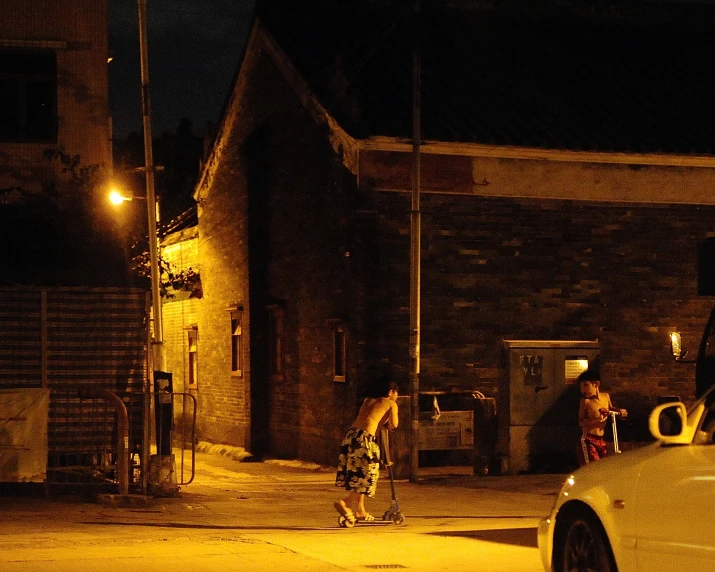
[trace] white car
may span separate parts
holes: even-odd
[[[538,530],[538,543],[545,570],[557,572],[586,571],[602,572],[715,571],[715,387],[711,389],[688,410],[683,403],[667,403],[656,407],[650,415],[649,428],[657,442],[635,450],[587,464],[570,475],[562,486],[550,515],[541,521]]]

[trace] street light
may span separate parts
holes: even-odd
[[[109,199],[113,204],[118,205],[135,198],[146,200],[147,206],[148,234],[153,322],[153,334],[149,372],[150,386],[148,393],[153,392],[155,397],[155,409],[157,428],[157,456],[150,460],[150,465],[157,459],[158,465],[155,472],[161,482],[147,483],[151,486],[155,485],[161,493],[175,494],[179,489],[170,477],[175,474],[173,456],[171,452],[171,419],[169,419],[167,432],[168,438],[161,432],[164,425],[164,413],[172,414],[171,374],[164,371],[165,354],[160,283],[158,222],[159,218],[159,207],[156,197],[154,185],[154,173],[162,167],[154,167],[151,128],[151,109],[149,93],[149,79],[146,14],[147,10],[147,0],[138,0],[138,8],[141,78],[141,93],[144,139],[145,165],[135,170],[144,170],[146,181],[146,193],[144,197],[135,197],[130,193],[123,193],[115,188],[111,189]],[[142,457],[146,460],[149,456],[149,427],[146,421],[144,427],[144,439],[145,447]],[[169,454],[170,469],[164,476],[165,466],[161,456]],[[150,401],[145,401],[145,419],[149,420]],[[143,484],[146,489],[148,473],[152,473],[151,467],[148,471],[144,470]],[[167,395],[169,408],[164,406]],[[167,477],[169,481],[162,481],[162,477]],[[168,444],[168,453],[163,452]]]
[[[167,435],[161,433],[165,412],[171,417],[170,374],[164,371],[165,357],[162,310],[160,290],[160,273],[158,255],[158,246],[157,223],[159,212],[155,194],[154,181],[155,168],[153,158],[153,143],[151,129],[151,115],[147,37],[147,0],[138,0],[142,107],[145,161],[146,193],[151,279],[153,313],[154,317],[153,360],[153,367],[150,373],[155,395],[155,411],[157,423],[157,459],[159,466],[155,469],[160,481],[155,484],[161,492],[173,495],[178,492],[178,488],[171,480],[170,476],[175,474],[173,455],[171,455],[171,430],[168,431],[168,439],[164,439]],[[167,473],[168,481],[162,481],[164,463],[162,459],[165,444],[168,444],[170,464],[170,469]],[[166,385],[162,388],[170,391],[160,391],[161,395],[157,396],[158,384],[159,380]],[[168,395],[168,409],[163,406]],[[158,372],[163,377],[157,378]]]
[[[154,370],[162,371],[164,367],[164,358],[165,352],[163,334],[163,325],[159,278],[159,270],[157,240],[157,224],[153,158],[151,124],[151,111],[149,91],[149,77],[146,16],[147,6],[147,0],[138,0],[138,7],[140,50],[142,106],[144,139],[146,190],[150,261],[152,300],[154,319],[154,335],[153,346]]]
[[[120,205],[125,202],[132,201],[135,197],[131,194],[123,194],[120,190],[113,188],[109,194],[109,199],[111,203],[116,205]]]
[[[150,465],[156,461],[161,466],[154,471],[157,476],[158,481],[145,480],[145,485],[152,487],[156,495],[173,496],[178,492],[178,488],[171,478],[175,473],[174,458],[171,453],[173,402],[171,394],[171,374],[163,371],[164,357],[161,298],[159,288],[159,264],[160,238],[156,230],[159,225],[160,210],[158,200],[155,200],[154,216],[148,215],[150,228],[148,236],[152,290],[154,323],[152,355],[150,374],[151,386],[154,390],[157,445],[157,457],[150,458]],[[123,191],[117,188],[111,188],[108,197],[111,203],[118,205],[138,199],[148,201],[147,214],[152,212],[151,204],[145,196],[136,196],[130,191]],[[145,424],[145,441],[149,440],[149,427]],[[148,420],[150,407],[147,401],[145,415]],[[149,455],[148,445],[145,450],[144,459]],[[168,457],[169,466],[161,457]],[[135,171],[144,170],[144,168],[139,168]],[[160,166],[155,170],[162,170]],[[151,467],[148,472],[152,474]]]

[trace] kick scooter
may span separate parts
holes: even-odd
[[[352,528],[356,523],[365,524],[388,524],[391,522],[396,525],[401,525],[405,521],[399,506],[399,502],[397,497],[392,468],[393,464],[389,444],[389,434],[387,429],[382,428],[380,433],[381,447],[381,462],[387,469],[390,481],[392,500],[391,506],[383,515],[382,520],[376,520],[370,521],[350,519],[343,515],[338,516],[338,525],[343,528]]]

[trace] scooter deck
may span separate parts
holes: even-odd
[[[389,520],[384,520],[376,518],[376,519],[371,521],[361,520],[355,520],[353,525],[387,525],[394,524]],[[343,517],[339,517],[339,525],[341,520],[347,520]]]

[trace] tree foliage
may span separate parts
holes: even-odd
[[[160,294],[162,298],[170,299],[176,297],[175,292],[182,291],[190,292],[189,298],[201,298],[203,293],[199,271],[191,267],[182,270],[160,256],[158,259]],[[147,248],[142,248],[135,244],[136,253],[132,259],[132,267],[140,277],[151,279],[151,266],[150,255]]]

